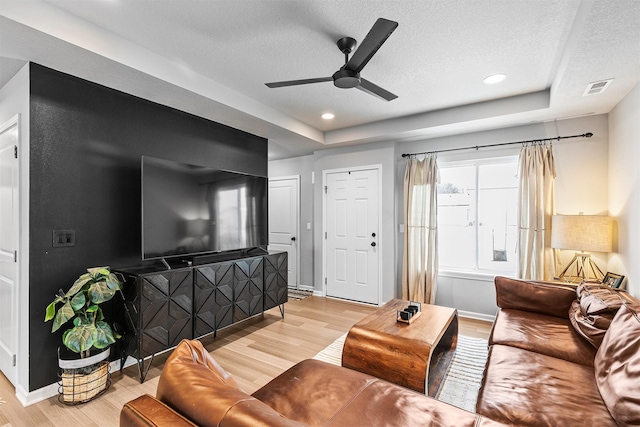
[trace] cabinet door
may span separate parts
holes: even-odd
[[[240,321],[263,311],[263,294],[264,284],[263,257],[255,257],[235,261],[234,273],[235,277],[234,290],[234,321]]]
[[[184,338],[191,339],[193,335],[192,317],[193,307],[193,275],[191,269],[182,269],[141,276],[140,281],[140,330],[141,348],[140,357],[142,358],[175,346]]]
[[[287,281],[288,273],[288,256],[287,252],[282,252],[264,256],[264,309],[265,311],[271,308],[275,307],[288,301],[288,285]]]
[[[194,337],[202,336],[229,325],[233,323],[233,300],[234,262],[223,262],[195,268],[194,298],[195,302]]]

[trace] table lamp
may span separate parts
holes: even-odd
[[[562,280],[570,281],[564,278],[575,277],[579,281],[593,277],[600,281],[604,276],[602,272],[591,258],[591,254],[587,252],[612,252],[613,221],[611,217],[600,215],[552,215],[551,248],[578,250],[571,261],[558,277]],[[567,272],[575,267],[576,276],[567,276]]]

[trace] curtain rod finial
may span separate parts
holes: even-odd
[[[593,136],[593,133],[589,132],[585,134],[585,137],[590,138]]]

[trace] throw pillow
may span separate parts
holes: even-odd
[[[577,299],[573,302],[569,311],[569,318],[575,330],[597,349],[601,344],[605,334],[610,325],[613,318],[622,304],[622,300],[617,292],[604,286],[583,284],[579,285],[576,291]]]
[[[601,396],[611,415],[620,426],[640,426],[640,317],[638,313],[640,309],[640,304],[627,303],[622,306],[613,320],[596,355],[594,366],[596,380]]]

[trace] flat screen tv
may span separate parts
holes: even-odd
[[[264,177],[207,167],[191,165],[147,156],[142,156],[142,259],[161,259],[179,256],[187,256],[260,247],[265,248],[268,244],[268,179]]]

